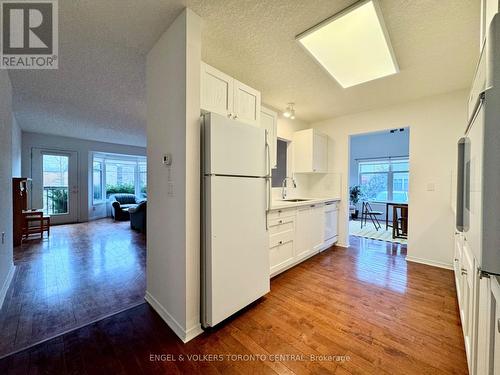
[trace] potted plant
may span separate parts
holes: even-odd
[[[358,204],[362,194],[360,185],[355,185],[351,187],[350,188],[350,204],[351,202],[350,209],[351,217],[354,221],[358,218],[359,214],[359,209],[357,208],[357,204]]]

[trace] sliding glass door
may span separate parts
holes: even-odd
[[[32,209],[43,209],[45,215],[50,215],[52,224],[60,224],[76,222],[78,215],[77,153],[70,151],[56,151],[34,148],[32,151],[32,182],[31,205]]]

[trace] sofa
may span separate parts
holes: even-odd
[[[146,230],[146,220],[147,202],[143,201],[136,206],[129,208],[130,220],[131,229],[139,231],[145,234]]]
[[[111,206],[112,206],[111,212],[114,219],[118,221],[126,221],[130,219],[129,209],[137,206],[140,202],[134,194],[121,193],[119,194],[115,194],[110,197]]]

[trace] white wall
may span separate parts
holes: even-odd
[[[349,148],[349,135],[402,127],[410,127],[410,166],[411,172],[410,185],[408,259],[451,268],[453,249],[454,217],[451,206],[452,172],[456,167],[456,144],[466,125],[466,90],[427,98],[400,105],[344,116],[312,125],[330,136],[333,146],[329,161],[332,169],[344,176],[348,175]],[[339,244],[348,245],[348,186],[347,179],[343,177],[341,211],[339,223]]]
[[[21,148],[22,140],[22,132],[18,124],[14,115],[12,117],[12,177],[21,177],[21,156],[22,152]]]
[[[12,172],[13,168],[12,161],[12,89],[8,74],[6,70],[0,70],[0,154],[0,256],[0,308],[2,304],[6,293],[14,272],[13,259],[13,247],[12,192]]]
[[[201,19],[189,9],[185,9],[170,26],[148,54],[146,72],[148,114],[147,118],[148,156],[148,227],[147,288],[146,299],[183,341],[187,341],[201,333],[200,318],[200,82],[201,56]],[[172,154],[172,165],[169,169],[161,163],[162,155],[168,152]]]
[[[26,132],[22,132],[22,173],[24,177],[31,177],[31,152],[32,148],[41,148],[53,150],[76,151],[78,156],[78,187],[79,192],[78,217],[78,222],[83,222],[94,219],[101,218],[106,216],[106,204],[104,203],[94,206],[92,200],[92,183],[91,179],[92,157],[91,153],[94,151],[102,152],[146,156],[146,149],[141,147],[90,141],[80,139]],[[126,133],[122,136],[126,137]]]

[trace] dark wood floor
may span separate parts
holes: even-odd
[[[332,248],[273,279],[270,293],[252,306],[212,331],[204,334],[184,345],[149,306],[145,304],[77,330],[0,361],[0,374],[19,374],[36,373],[59,374],[306,374],[467,374],[467,369],[452,272],[404,261],[405,248],[400,245],[353,237],[351,249]],[[319,355],[340,357],[310,357]],[[198,360],[188,359],[194,355]]]
[[[145,274],[146,248],[144,235],[131,230],[129,222],[113,222],[110,218],[93,222],[72,225],[54,226],[51,230],[50,238],[31,240],[14,250],[14,254],[16,270],[14,278],[0,313],[0,357],[11,352],[103,317],[107,315],[138,304],[144,301],[146,278]]]

